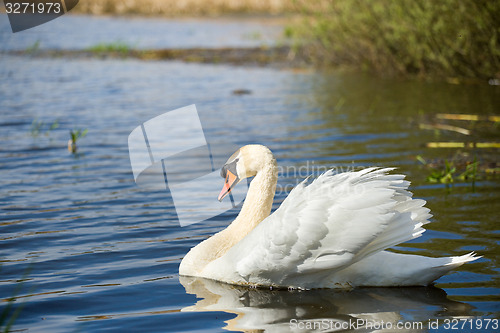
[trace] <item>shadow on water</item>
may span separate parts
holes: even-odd
[[[410,330],[416,332],[427,331],[431,318],[469,316],[473,307],[465,303],[450,300],[444,290],[434,287],[392,288],[363,288],[345,291],[321,289],[302,291],[274,290],[256,289],[230,285],[211,280],[181,276],[180,281],[188,293],[196,295],[200,300],[193,305],[182,309],[183,312],[221,311],[236,314],[235,318],[228,320],[224,328],[228,330],[245,331],[264,330],[268,332],[293,331],[324,331],[356,329],[360,331],[395,327],[399,323],[413,325]]]

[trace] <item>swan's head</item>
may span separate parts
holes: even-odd
[[[237,183],[243,179],[255,176],[261,170],[269,166],[276,167],[276,161],[271,151],[266,147],[262,145],[246,145],[235,152],[228,160],[221,169],[221,175],[225,180],[223,188],[219,195],[218,200],[221,201],[234,187]]]

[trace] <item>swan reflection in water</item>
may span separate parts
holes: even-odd
[[[196,295],[200,300],[193,305],[182,309],[182,311],[204,312],[209,311],[220,311],[237,314],[235,318],[228,320],[225,329],[239,331],[263,330],[267,332],[346,331],[355,329],[359,331],[377,331],[390,332],[394,331],[417,332],[427,332],[430,324],[436,322],[437,318],[453,316],[468,316],[473,307],[468,304],[450,300],[444,290],[434,287],[382,288],[361,288],[348,291],[331,289],[301,290],[280,290],[258,289],[232,285],[201,278],[179,276],[180,281],[188,293]],[[398,323],[409,325],[397,327]]]

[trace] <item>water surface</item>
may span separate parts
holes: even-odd
[[[443,333],[445,320],[499,318],[499,252],[498,205],[500,198],[499,178],[487,177],[474,183],[457,183],[450,187],[425,181],[429,171],[415,161],[415,156],[451,158],[455,150],[425,148],[426,142],[464,140],[459,134],[420,129],[418,123],[436,113],[492,114],[500,109],[500,87],[379,79],[365,75],[233,67],[229,66],[129,60],[69,59],[42,59],[1,55],[0,62],[0,260],[0,298],[18,297],[14,305],[23,307],[13,329],[41,332],[103,331],[200,332],[259,330],[278,332],[293,330],[290,320],[343,322],[352,319],[393,322],[421,322],[426,325],[419,331],[436,331],[428,326],[429,320],[438,320]],[[142,189],[134,183],[126,144],[129,133],[143,122],[167,111],[196,103],[208,142],[215,148],[229,142],[237,146],[256,142],[270,146],[282,168],[274,208],[284,199],[290,188],[309,174],[333,167],[339,171],[368,166],[395,166],[411,180],[415,197],[425,198],[434,215],[423,237],[396,247],[396,251],[436,257],[478,252],[483,258],[439,279],[434,288],[361,289],[350,292],[249,290],[201,280],[178,279],[178,265],[188,249],[229,224],[238,213],[235,209],[207,222],[180,228],[172,202],[166,191]],[[88,135],[80,141],[78,154],[73,155],[66,150],[69,128],[88,128]],[[36,119],[48,125],[58,121],[59,128],[33,135],[32,122]],[[214,149],[214,160],[223,161],[233,152]],[[156,29],[155,24],[171,24],[144,20],[145,29]],[[126,30],[128,20],[109,21]],[[251,94],[233,95],[234,89],[248,89]],[[88,31],[98,39],[99,29]],[[61,47],[82,47],[69,42]],[[468,151],[481,157],[483,153]]]
[[[171,19],[167,20],[158,18],[91,16],[81,15],[65,15],[50,22],[19,33],[13,34],[10,27],[7,15],[0,13],[0,51],[7,50],[22,50],[35,46],[40,49],[55,49],[74,50],[90,48],[99,44],[111,44],[118,43],[137,49],[186,48],[199,47],[209,48],[228,47],[249,47],[265,45],[273,45],[283,41],[281,19],[241,18],[237,20],[225,19]]]

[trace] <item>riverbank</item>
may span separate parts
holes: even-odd
[[[186,62],[218,64],[225,64],[239,66],[251,66],[281,68],[300,68],[311,67],[311,65],[300,51],[295,50],[289,46],[280,46],[270,47],[266,46],[256,47],[234,47],[212,48],[188,48],[151,49],[141,50],[131,48],[125,44],[117,43],[101,44],[84,50],[53,50],[38,49],[34,47],[19,51],[11,51],[6,54],[21,56],[26,56],[42,58],[80,58],[121,59],[130,58],[151,61],[159,60],[170,61],[174,60]]]
[[[319,55],[313,53],[318,51],[305,47],[289,46],[227,47],[166,48],[154,49],[138,49],[121,42],[97,44],[82,50],[39,49],[36,43],[26,49],[4,52],[5,54],[41,58],[65,58],[78,59],[87,58],[110,59],[137,59],[145,61],[180,61],[188,63],[223,64],[235,66],[266,67],[281,69],[306,69],[319,71],[332,69],[343,72],[360,72],[364,71],[354,64],[337,64],[333,66],[328,64],[315,62]],[[487,84],[495,86],[500,85],[500,80],[493,78],[488,79],[469,77],[455,77],[419,76],[427,81],[444,81],[453,85],[462,84],[482,85]]]
[[[408,1],[373,0],[369,2],[342,0],[333,1],[325,0],[312,1],[300,0],[293,1],[277,0],[268,1],[258,0],[184,0],[180,1],[168,0],[88,0],[79,2],[71,13],[89,14],[95,16],[110,15],[129,18],[138,17],[197,18],[223,20],[229,16],[236,22],[249,17],[260,17],[262,21],[279,19],[284,38],[293,40],[294,52],[303,54],[305,61],[319,68],[328,67],[347,67],[369,72],[379,77],[396,76],[417,77],[425,79],[454,81],[459,83],[478,80],[495,84],[500,83],[500,26],[496,19],[500,14],[500,5],[494,2],[466,0],[457,3],[453,0],[445,0],[438,3],[430,0]]]
[[[213,16],[237,14],[258,14],[275,15],[296,12],[294,1],[280,0],[213,0],[209,1],[203,0],[143,0],[139,1],[129,0],[85,0],[87,1],[80,1],[74,12],[80,13],[98,15],[108,14],[117,15],[147,15],[172,17],[187,16]]]
[[[88,14],[139,15],[173,17],[200,17],[228,15],[287,15],[300,16],[299,20],[288,20],[285,31],[309,56],[309,61],[317,66],[350,66],[371,72],[379,76],[410,76],[438,78],[480,79],[484,81],[500,79],[500,26],[497,19],[500,14],[500,5],[494,2],[471,0],[459,1],[447,0],[437,3],[431,0],[408,1],[375,0],[369,2],[345,0],[292,1],[278,0],[267,1],[259,0],[186,0],[182,1],[162,0],[127,1],[123,0],[89,0],[78,4],[74,11]]]

